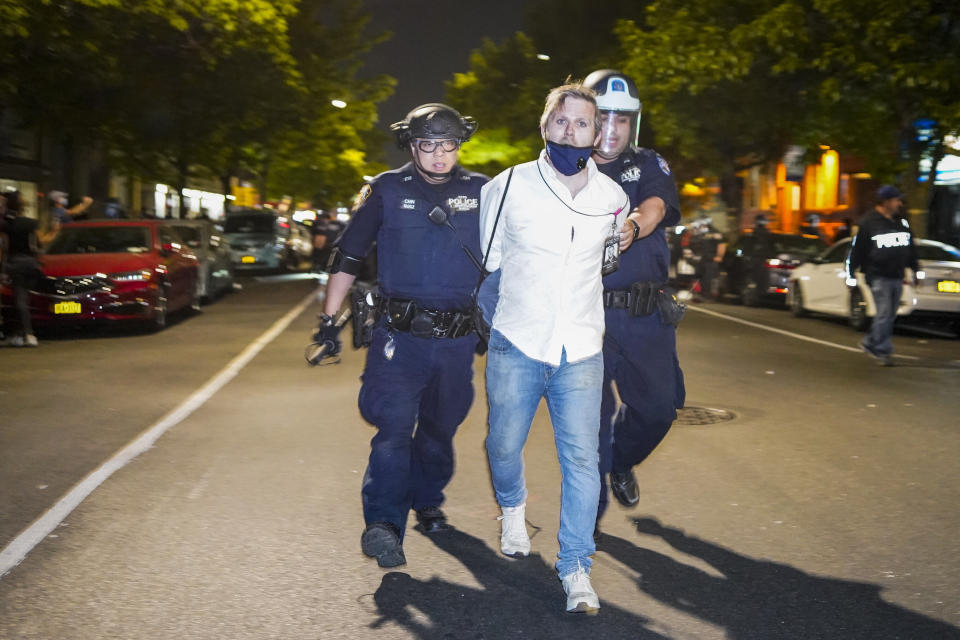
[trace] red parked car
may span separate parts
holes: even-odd
[[[30,297],[32,320],[39,325],[100,321],[138,321],[157,331],[166,325],[168,314],[186,308],[199,309],[198,259],[172,228],[156,220],[136,221],[91,221],[64,225],[40,258],[44,275]],[[5,294],[4,308],[10,299]]]

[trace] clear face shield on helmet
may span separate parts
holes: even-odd
[[[601,123],[600,140],[595,152],[602,157],[609,160],[613,160],[622,153],[631,145],[635,145],[638,137],[639,117],[639,111],[614,111],[601,109]]]
[[[598,156],[608,161],[612,161],[630,146],[637,144],[640,117],[642,106],[636,86],[631,78],[615,70],[603,69],[592,72],[584,79],[584,84],[596,92],[596,104],[601,116],[601,139],[595,151]]]

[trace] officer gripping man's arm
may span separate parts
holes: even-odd
[[[635,239],[643,238],[651,234],[659,225],[667,213],[667,206],[663,199],[657,196],[651,196],[643,201],[631,212],[626,221],[632,224],[624,224],[621,234],[621,251],[625,251]]]

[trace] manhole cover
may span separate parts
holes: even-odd
[[[677,411],[677,418],[674,424],[699,426],[714,424],[729,421],[737,417],[732,412],[722,409],[703,407],[687,406]]]

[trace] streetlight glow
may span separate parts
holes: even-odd
[[[540,53],[539,52],[536,56],[538,60],[544,61],[548,61],[550,60],[550,56],[546,54]]]
[[[337,99],[331,101],[331,105],[337,108],[344,109],[347,105],[347,103],[341,100]]]

